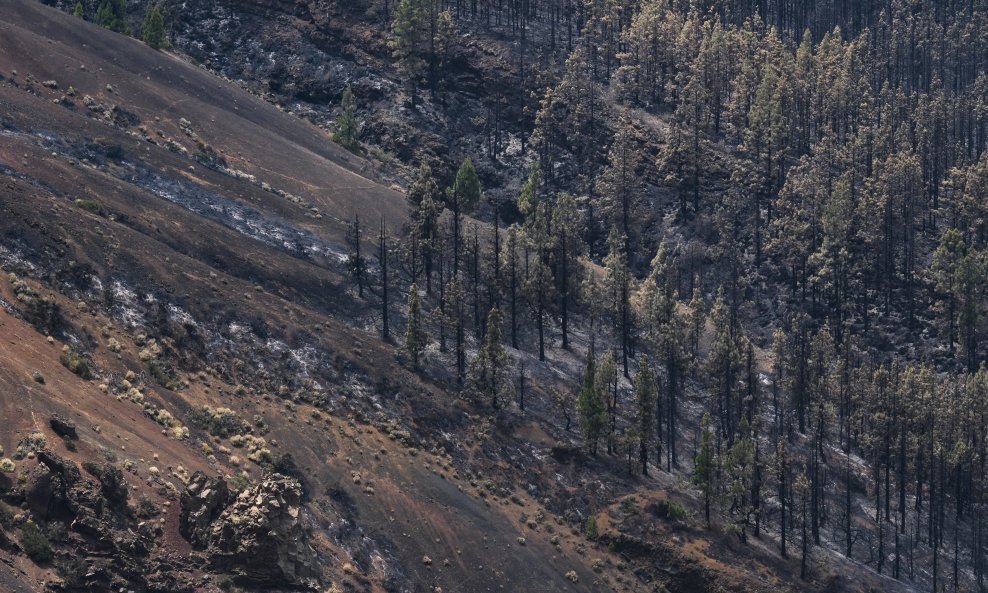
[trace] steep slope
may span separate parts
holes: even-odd
[[[680,505],[695,507],[691,494],[670,495],[672,479],[624,475],[620,466],[583,455],[574,433],[557,424],[549,386],[571,391],[578,377],[576,356],[555,349],[548,364],[530,366],[534,381],[524,414],[511,409],[499,415],[405,369],[392,344],[379,340],[378,293],[359,299],[344,277],[344,222],[355,213],[372,226],[383,217],[394,230],[404,219],[404,197],[375,183],[371,166],[332,145],[323,132],[180,60],[26,0],[1,0],[0,10],[0,351],[0,444],[17,465],[0,479],[0,587],[5,590],[156,591],[274,590],[301,587],[355,591],[663,591],[893,590],[897,587],[833,555],[821,556],[817,580],[793,585],[799,567],[764,546],[740,547],[732,535],[708,531]],[[53,560],[31,560],[21,531],[30,519],[42,527],[55,550]],[[596,537],[588,537],[588,513],[600,507]],[[234,501],[214,477],[244,492]],[[292,483],[274,474],[299,479],[299,501]]]
[[[456,429],[439,395],[394,363],[390,347],[338,318],[360,324],[367,311],[341,286],[342,221],[351,213],[400,222],[404,198],[351,171],[362,164],[339,151],[319,131],[176,59],[33,3],[5,1],[0,12],[3,130],[0,134],[2,264],[12,276],[3,280],[2,373],[4,452],[17,458],[16,479],[4,481],[7,502],[28,506],[39,496],[48,508],[44,487],[55,464],[39,443],[70,462],[111,462],[127,469],[131,504],[144,495],[161,512],[162,532],[148,536],[150,552],[130,554],[111,546],[119,562],[97,571],[102,539],[77,529],[84,504],[74,497],[68,535],[55,534],[56,561],[38,566],[2,546],[11,590],[42,590],[45,580],[94,591],[120,585],[141,590],[190,590],[199,579],[198,562],[180,534],[179,494],[195,469],[233,479],[242,466],[254,487],[261,487],[261,465],[301,476],[309,498],[304,517],[319,557],[319,583],[347,583],[356,590],[418,590],[432,583],[447,590],[493,591],[523,574],[534,579],[532,590],[570,590],[569,571],[589,585],[592,580],[581,559],[566,551],[557,563],[544,561],[556,553],[547,541],[516,542],[522,530],[508,507],[489,508],[443,454],[416,453],[452,436],[426,435],[421,430]],[[262,434],[268,446],[253,452],[228,436],[209,435],[209,421],[196,423],[203,405],[231,409],[254,438]],[[99,518],[110,534],[136,530],[140,504]],[[48,421],[56,415],[74,420],[79,440],[64,446]],[[214,587],[227,572],[249,585],[249,567],[212,567]],[[48,527],[47,513],[20,514],[11,519],[10,535],[29,518]],[[397,427],[409,418],[436,417],[413,434]],[[93,371],[78,376],[65,368],[76,355]],[[256,452],[257,464],[242,458]],[[65,564],[77,554],[80,566]],[[87,471],[83,483],[99,477]]]

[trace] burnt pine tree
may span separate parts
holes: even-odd
[[[535,320],[537,330],[539,358],[541,362],[545,360],[546,327],[554,297],[554,281],[551,265],[551,259],[554,246],[554,238],[549,231],[549,218],[548,205],[543,202],[537,207],[535,212],[526,223],[525,236],[527,246],[531,253],[527,263],[527,275],[524,286],[525,296]]]
[[[413,283],[409,289],[408,298],[407,325],[405,340],[405,347],[412,360],[414,370],[419,370],[420,360],[430,340],[429,334],[425,328],[421,297],[417,285]]]
[[[804,466],[802,471],[797,476],[794,485],[795,494],[799,501],[798,510],[798,514],[800,525],[800,542],[801,548],[800,571],[800,578],[804,580],[807,578],[808,562],[810,547],[809,520],[810,488],[809,480],[807,478],[807,468]]]
[[[379,242],[378,259],[380,271],[381,295],[382,335],[382,339],[386,341],[390,341],[390,294],[389,265],[390,253],[387,241],[386,227],[384,219],[382,217],[379,236]]]
[[[632,247],[637,245],[642,225],[646,215],[646,210],[643,205],[641,176],[638,171],[640,149],[634,140],[634,129],[629,119],[622,119],[619,123],[608,156],[608,165],[597,185],[597,209],[609,225],[616,226],[624,239],[624,252],[629,257],[638,250]]]
[[[363,230],[360,223],[359,214],[355,214],[353,220],[348,224],[345,237],[348,251],[346,266],[351,278],[358,288],[358,296],[363,299],[364,293],[365,279],[367,271],[367,263],[366,258],[362,255],[361,246],[363,235]]]

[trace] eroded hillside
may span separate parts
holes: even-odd
[[[593,335],[585,319],[574,320],[573,352],[551,345],[547,361],[513,348],[510,357],[529,380],[524,404],[496,411],[463,395],[452,379],[452,355],[429,345],[430,372],[414,373],[397,344],[405,324],[395,305],[391,340],[381,340],[380,286],[361,298],[348,277],[346,223],[356,216],[394,238],[408,219],[406,200],[371,162],[338,148],[325,131],[168,52],[160,52],[30,0],[0,0],[0,453],[14,465],[0,474],[0,588],[12,591],[260,591],[302,589],[326,591],[888,591],[908,589],[836,554],[820,551],[810,580],[798,581],[799,561],[780,557],[769,539],[742,546],[734,535],[703,526],[699,493],[678,473],[631,474],[620,456],[592,457],[558,409],[558,394],[578,389],[584,348]],[[310,13],[319,40],[330,47],[332,26]],[[284,19],[288,3],[250,3]],[[317,87],[306,98],[317,101],[336,90]],[[685,420],[682,439],[696,432],[693,420]],[[315,77],[307,70],[292,79],[295,84]],[[387,120],[374,133],[384,138]]]

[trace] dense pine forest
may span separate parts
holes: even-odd
[[[472,161],[466,159],[447,190],[422,166],[408,189],[414,220],[399,256],[411,283],[406,346],[416,367],[430,338],[451,351],[464,388],[499,408],[524,387],[501,342],[545,358],[550,347],[574,350],[587,358],[581,387],[575,394],[556,394],[567,427],[572,418],[591,454],[625,457],[636,472],[671,471],[691,479],[704,496],[704,520],[747,540],[771,535],[782,555],[799,555],[804,575],[815,547],[825,546],[893,577],[935,591],[985,590],[988,435],[988,371],[984,368],[988,305],[988,5],[982,2],[854,2],[503,1],[442,2],[403,0],[391,8],[393,53],[411,106],[420,94],[440,95],[454,31],[473,31],[510,39],[513,80],[527,96],[492,98],[483,159],[496,161],[508,150],[499,116],[512,109],[531,133],[520,141],[530,163],[516,200],[485,200]],[[499,232],[479,231],[462,216],[477,212]],[[476,355],[467,363],[468,334],[475,334]]]

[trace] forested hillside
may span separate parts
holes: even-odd
[[[46,3],[193,61],[287,111],[323,126],[348,153],[339,161],[406,194],[407,216],[346,195],[332,202],[343,245],[336,263],[286,238],[283,250],[314,268],[337,266],[344,281],[327,305],[313,292],[288,297],[386,343],[387,360],[456,404],[416,416],[416,438],[459,429],[474,449],[457,461],[483,468],[525,491],[621,563],[597,584],[622,591],[691,586],[653,567],[666,531],[646,523],[645,515],[707,537],[720,579],[750,558],[793,590],[885,589],[897,586],[919,591],[988,591],[988,55],[988,1],[942,1],[413,0],[198,2],[79,2]],[[195,159],[203,168],[230,175],[235,148],[214,158],[201,142]],[[176,353],[170,362],[176,373],[199,370]],[[753,576],[727,587],[774,586]],[[545,455],[527,447],[548,439]]]

